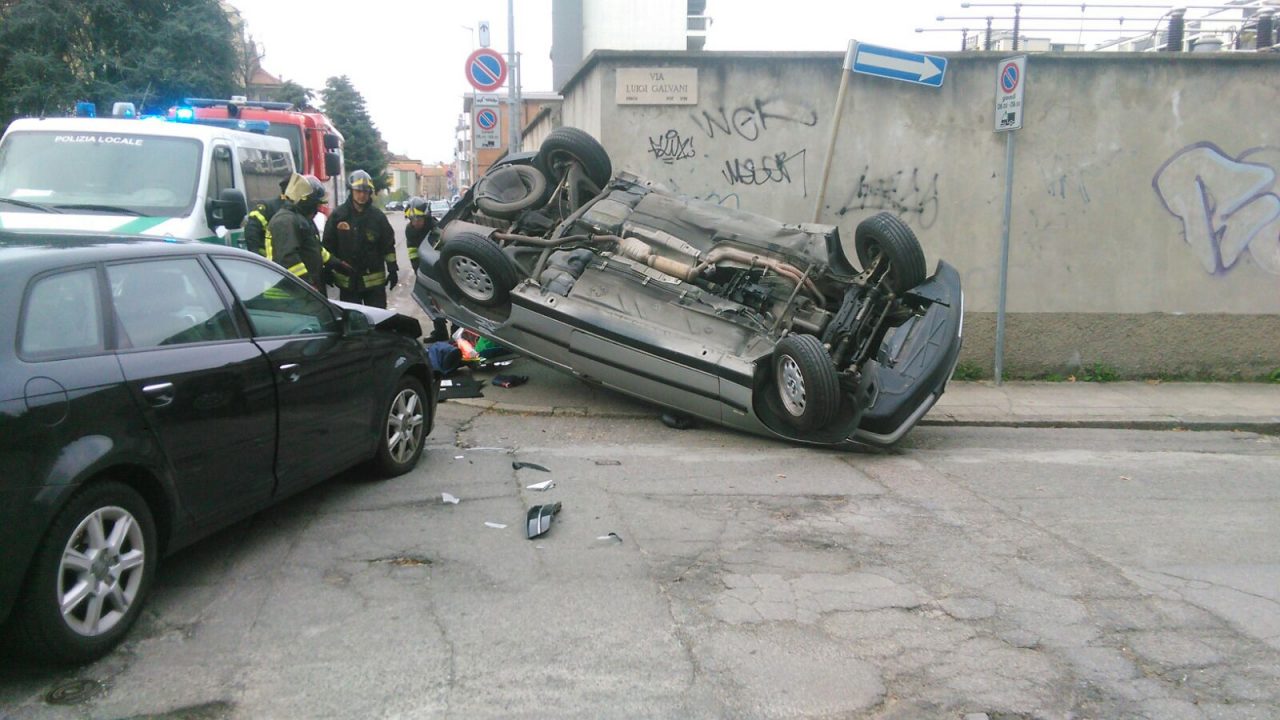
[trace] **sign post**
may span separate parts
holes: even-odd
[[[843,66],[843,70],[832,118],[832,125],[812,222],[818,222],[822,211],[838,134],[838,128],[850,75],[854,72],[938,88],[943,84],[947,63],[945,58],[861,43],[850,40]]]
[[[1003,384],[1003,359],[1006,313],[1007,282],[1010,235],[1015,130],[1022,128],[1026,55],[1003,60],[999,63],[996,81],[995,132],[1006,132],[1006,151],[1005,188],[1002,230],[994,371],[995,384]]]

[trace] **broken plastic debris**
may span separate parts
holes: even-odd
[[[526,486],[526,489],[540,491],[544,491],[553,488],[555,485],[554,481],[550,480],[544,481]]]
[[[606,535],[602,536],[598,536],[596,539],[599,541],[615,541],[620,543],[622,542],[622,538],[614,532],[611,532]]]
[[[457,504],[461,501],[456,497],[448,493],[442,493],[442,502],[449,504]]]
[[[464,459],[464,456],[462,455],[458,455],[454,456],[454,459]]]
[[[550,472],[548,468],[534,463],[516,461],[512,463],[512,468],[518,470],[524,468],[546,472]]]
[[[484,526],[496,529],[504,529],[508,526],[506,524],[496,523],[497,522],[486,521]]]
[[[620,466],[621,462],[617,460],[609,459],[599,459],[594,461],[596,466]]]

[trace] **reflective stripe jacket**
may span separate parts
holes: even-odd
[[[282,198],[275,198],[257,203],[250,212],[244,226],[244,238],[247,249],[265,257],[267,252],[265,246],[267,227],[271,219],[283,206],[285,202]]]
[[[398,272],[395,250],[395,234],[384,212],[369,203],[363,212],[357,211],[350,197],[331,213],[326,223],[323,238],[323,246],[336,257],[348,263],[361,278],[360,286],[367,288],[377,287],[386,283],[388,270]],[[350,287],[355,284],[342,271],[335,271],[335,282],[340,287]]]
[[[435,226],[434,218],[427,214],[425,224],[420,228],[415,228],[411,220],[406,226],[405,231],[407,252],[414,270],[418,267],[419,249],[421,245]]]
[[[315,226],[310,219],[297,212],[292,204],[286,203],[271,219],[267,228],[265,245],[267,258],[277,263],[315,287],[323,290],[323,269],[328,260],[329,254],[322,246]]]

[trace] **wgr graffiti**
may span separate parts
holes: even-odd
[[[1246,250],[1260,268],[1280,275],[1280,198],[1276,191],[1277,169],[1280,165],[1280,148],[1258,148],[1247,150],[1234,159],[1213,143],[1200,141],[1176,153],[1157,170],[1152,182],[1154,190],[1166,209],[1183,223],[1183,238],[1208,273],[1224,273],[1235,265]]]
[[[695,123],[713,140],[716,136],[717,131],[723,135],[730,136],[735,135],[753,143],[768,129],[770,121],[796,123],[809,127],[815,126],[818,120],[816,112],[811,109],[798,107],[782,100],[758,98],[747,104],[728,111],[723,106],[713,112],[704,110],[699,114],[689,114]]]

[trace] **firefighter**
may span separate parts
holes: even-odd
[[[373,207],[372,200],[375,187],[371,177],[365,170],[355,170],[348,178],[349,198],[331,213],[325,225],[323,240],[324,248],[353,268],[353,272],[334,271],[334,283],[339,289],[341,300],[382,308],[386,307],[387,291],[398,283],[398,268],[395,251],[395,234],[384,212]]]
[[[259,202],[251,210],[245,223],[244,232],[244,239],[247,249],[266,258],[265,239],[268,225],[272,217],[286,202],[283,193],[289,182],[289,177],[280,182],[281,193],[277,197]]]
[[[320,292],[325,293],[324,273],[326,269],[335,272],[350,271],[350,267],[330,256],[329,252],[322,246],[313,218],[321,205],[327,203],[325,187],[317,178],[293,173],[283,194],[284,204],[268,223],[265,239],[265,256],[310,284]]]
[[[405,229],[406,245],[412,268],[416,272],[419,265],[419,248],[436,225],[430,210],[430,203],[422,197],[414,197],[409,200],[409,204],[405,212],[408,222]]]

